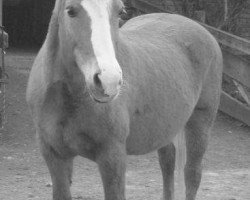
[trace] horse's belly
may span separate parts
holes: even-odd
[[[166,102],[161,103],[158,99],[158,103],[152,106],[148,105],[142,106],[141,109],[136,109],[132,116],[130,116],[130,133],[127,139],[127,153],[131,155],[144,154],[148,153],[166,145],[172,142],[177,133],[183,131],[185,125],[192,112],[194,105],[193,103],[184,103],[182,99],[180,99],[171,104]]]
[[[143,124],[137,124],[136,126],[132,127],[131,128],[130,134],[128,138],[127,139],[126,148],[127,146],[127,154],[130,155],[140,155],[148,153],[153,151],[170,143],[173,139],[175,135],[175,131],[167,131],[168,127],[165,127],[165,131],[163,127],[159,127],[154,122],[154,125],[150,119],[150,121],[151,127],[146,126]]]

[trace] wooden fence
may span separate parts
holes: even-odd
[[[250,89],[250,41],[236,36],[220,30],[207,25],[202,23],[199,23],[202,25],[216,38],[221,47],[223,55],[224,63],[224,68],[223,72],[228,76],[236,80],[241,84]],[[225,113],[241,121],[250,126],[250,107],[242,103],[228,94],[222,90],[221,98],[220,107],[219,109]],[[162,8],[156,6],[152,4],[146,2],[142,0],[132,0],[131,2],[133,7],[143,13],[168,12]]]

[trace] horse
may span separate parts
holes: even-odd
[[[142,155],[150,152],[157,151],[163,178],[163,194],[164,200],[174,200],[174,180],[175,160],[177,149],[174,144],[176,138],[181,136],[186,140],[182,143],[186,148],[186,162],[183,170],[186,189],[185,195],[187,200],[194,200],[201,181],[203,156],[207,148],[210,130],[214,123],[220,99],[223,60],[220,48],[213,36],[204,28],[192,20],[176,14],[156,13],[138,16],[126,22],[123,26],[119,29],[119,16],[125,11],[121,0],[56,0],[46,38],[35,60],[30,73],[27,89],[26,97],[38,138],[41,153],[48,167],[52,180],[53,200],[71,200],[70,186],[71,182],[73,161],[74,157],[79,155],[93,161],[97,164],[103,184],[105,200],[125,200],[125,184],[126,160],[129,155]]]

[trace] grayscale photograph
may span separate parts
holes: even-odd
[[[0,0],[0,200],[250,200],[250,0]]]

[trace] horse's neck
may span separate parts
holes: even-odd
[[[123,71],[127,69],[133,60],[132,56],[130,52],[130,47],[125,36],[124,38],[122,34],[118,39],[116,51],[117,60],[118,60],[120,64],[123,69],[122,69]]]
[[[59,26],[58,17],[56,13],[53,13],[52,17],[51,18],[47,35],[43,46],[41,51],[43,52],[43,58],[45,58],[45,63],[43,66],[45,71],[46,77],[47,80],[50,84],[60,79],[62,79],[64,73],[65,67],[65,65],[70,61],[64,60],[64,55],[62,55],[64,51],[62,49],[59,38]]]

